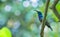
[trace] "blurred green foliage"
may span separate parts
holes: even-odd
[[[39,21],[37,14],[34,10],[38,10],[42,12],[43,16],[44,14],[45,5],[46,3],[45,4],[46,0],[0,0],[0,25],[6,26],[6,27],[10,28],[14,37],[39,37],[40,35],[40,29],[41,25],[40,27],[41,23]],[[51,31],[47,28],[45,28],[45,37],[59,37],[59,33],[60,35],[59,31],[60,31],[59,27],[60,27],[59,23],[57,23],[58,19],[55,15],[51,9],[48,9],[48,11],[47,18],[46,18],[48,21],[48,23],[49,21],[53,29],[53,31]],[[60,3],[58,3],[56,7],[59,13],[60,13]],[[53,2],[53,0],[50,1],[50,7]]]

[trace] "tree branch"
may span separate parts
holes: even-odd
[[[60,22],[60,16],[57,10],[56,11],[56,6],[59,1],[60,0],[54,0],[54,2],[51,7],[51,8],[56,16],[59,20]]]
[[[41,34],[40,32],[41,37],[44,37],[44,32],[45,24],[47,13],[50,0],[47,0],[45,9],[44,18],[42,23]]]

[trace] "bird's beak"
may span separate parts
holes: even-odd
[[[37,12],[39,11],[35,10],[33,10]]]

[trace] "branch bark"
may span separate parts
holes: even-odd
[[[56,9],[56,6],[59,1],[60,0],[54,0],[54,2],[51,7],[51,8],[56,16],[59,20],[60,22],[60,15]]]
[[[41,34],[40,32],[41,37],[44,37],[44,32],[45,24],[47,13],[50,0],[47,0],[45,10],[44,14],[44,18],[42,23]]]

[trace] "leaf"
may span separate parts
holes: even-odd
[[[56,7],[56,8],[60,15],[60,3],[58,3]]]
[[[0,36],[3,37],[12,37],[12,35],[10,31],[7,27],[2,27],[4,28],[0,29]]]

